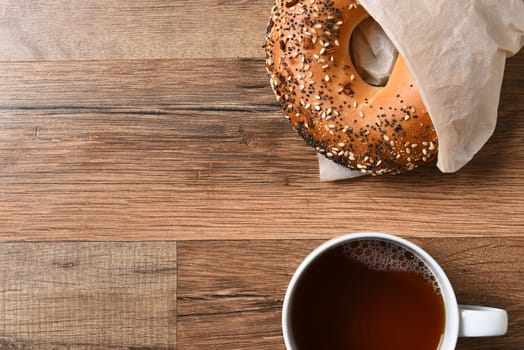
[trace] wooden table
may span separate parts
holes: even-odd
[[[384,231],[412,239],[434,255],[448,273],[461,303],[485,304],[508,309],[510,321],[507,337],[459,340],[458,349],[521,349],[524,343],[524,175],[524,51],[507,61],[496,133],[472,162],[455,174],[443,174],[431,166],[404,176],[367,177],[335,183],[319,183],[315,153],[298,138],[280,112],[265,75],[262,42],[272,0],[182,1],[153,0],[39,1],[4,0],[0,5],[0,275],[0,349],[284,349],[279,316],[285,287],[298,263],[320,242],[340,234],[363,230]]]

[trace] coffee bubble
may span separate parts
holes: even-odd
[[[422,260],[409,250],[403,247],[397,245],[390,242],[378,240],[362,240],[358,241],[353,241],[343,245],[343,253],[346,257],[365,265],[370,269],[377,271],[391,271],[414,272],[424,277],[428,284],[432,285],[436,292],[440,294],[440,290],[438,283],[433,274]]]

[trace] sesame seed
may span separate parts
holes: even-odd
[[[411,148],[417,148],[418,146],[418,144],[414,143],[412,145],[411,143]]]
[[[325,65],[324,66],[323,64],[322,69],[325,69],[329,67],[329,65],[327,64]]]
[[[330,79],[328,75],[326,74],[324,78],[324,79],[327,83]]]
[[[422,152],[424,155],[428,155],[426,154],[428,153],[426,148],[424,148],[423,150],[422,148]]]
[[[325,54],[326,50],[325,47],[321,47],[323,48],[320,50],[320,55],[321,55]]]
[[[327,126],[331,129],[335,128],[337,126],[334,124],[330,124]]]
[[[383,138],[386,142],[390,140],[390,139],[387,135],[383,135]]]
[[[353,107],[356,108],[357,108],[358,104],[355,100],[353,103]]]
[[[435,150],[435,146],[433,142],[430,142],[429,145],[429,150],[431,151]]]
[[[318,106],[316,106],[313,108],[317,111],[320,111],[321,110],[320,106],[316,105]]]
[[[405,115],[404,118],[404,120],[409,120],[410,118],[410,116],[409,115]]]
[[[328,157],[333,157],[333,154],[331,152],[327,152],[326,155]]]
[[[350,81],[353,81],[355,79],[355,75],[353,74],[351,74],[350,77]]]
[[[337,38],[334,42],[335,46],[338,46],[336,47],[340,46],[340,43]]]
[[[331,134],[333,136],[336,134],[332,131],[334,130],[329,130],[329,134]]]
[[[364,117],[365,115],[363,111],[359,111],[359,113],[360,117]]]
[[[345,143],[341,143],[343,142],[339,143],[338,144],[339,147],[344,147],[345,145]]]
[[[335,23],[337,24],[336,25],[340,26],[341,25],[343,24],[343,21],[339,21]]]
[[[314,25],[314,28],[321,29],[322,28],[322,24],[320,23],[318,23]]]

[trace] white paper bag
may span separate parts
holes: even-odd
[[[494,132],[506,57],[516,54],[524,44],[524,0],[360,0],[360,3],[381,26],[407,63],[434,124],[439,140],[438,168],[444,172],[455,172],[466,164],[481,148]],[[346,175],[331,180],[350,177],[356,173],[348,170]]]

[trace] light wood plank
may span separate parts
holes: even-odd
[[[220,241],[206,242],[180,242],[179,259],[178,316],[178,343],[180,348],[186,350],[211,348],[216,349],[269,349],[273,350],[284,349],[280,326],[281,305],[287,284],[297,264],[307,252],[319,242],[307,241]]]
[[[20,244],[4,243],[0,245],[0,349],[175,349],[176,323],[176,242],[154,243],[141,242],[133,243],[97,243],[42,243]]]
[[[0,66],[0,78],[4,85],[0,96],[0,240],[196,239],[323,238],[352,231],[373,230],[415,236],[450,236],[521,235],[524,218],[524,158],[523,81],[524,53],[510,61],[506,70],[498,126],[494,136],[470,164],[455,174],[442,174],[431,166],[404,176],[368,177],[337,183],[319,183],[315,153],[292,130],[281,114],[268,85],[262,60],[145,61],[8,63]]]
[[[198,349],[284,349],[281,333],[280,309],[288,282],[299,263],[320,241],[303,240],[299,241],[231,241],[209,242],[179,242],[178,329],[178,343],[180,348],[185,350]],[[460,340],[457,350],[507,349],[518,350],[524,342],[524,336],[521,331],[524,327],[524,238],[495,237],[474,239],[468,238],[423,238],[414,240],[437,259],[447,273],[454,286],[459,302],[501,307],[507,309],[510,317],[509,332],[505,337],[466,339]]]
[[[209,58],[261,57],[263,53],[262,46],[273,0],[252,1],[238,0],[179,0],[175,1],[167,0],[93,0],[89,1],[77,0],[68,1],[54,0],[41,1],[21,0],[5,0],[0,3],[0,61],[118,59]]]

